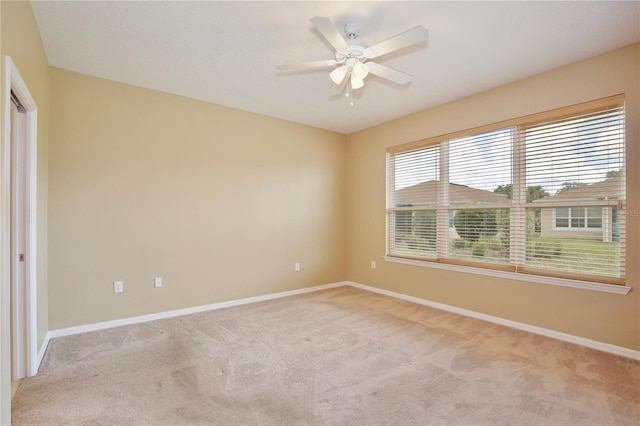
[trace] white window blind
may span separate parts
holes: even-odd
[[[625,283],[625,216],[623,212],[625,197],[624,105],[622,96],[608,99],[524,118],[484,128],[477,132],[459,133],[388,150],[388,255],[423,260],[460,264],[532,274],[546,275],[610,283]]]

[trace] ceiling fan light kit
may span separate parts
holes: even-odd
[[[310,19],[315,27],[335,49],[335,60],[316,61],[282,65],[275,67],[280,71],[295,71],[338,66],[329,73],[330,80],[337,86],[341,86],[347,80],[347,96],[350,96],[350,89],[358,89],[364,86],[366,76],[373,74],[401,85],[408,83],[412,79],[411,75],[385,66],[369,60],[427,40],[428,32],[424,27],[418,26],[392,37],[369,48],[366,43],[356,40],[360,30],[359,25],[353,22],[348,22],[344,28],[347,39],[343,37],[327,17],[315,17]]]
[[[349,72],[347,67],[343,65],[335,69],[330,73],[330,77],[334,84],[339,85],[340,85],[348,73]]]
[[[364,86],[364,80],[362,79],[357,78],[354,74],[352,74],[350,80],[350,84],[352,89],[358,89]]]

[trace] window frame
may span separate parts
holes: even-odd
[[[393,167],[387,162],[387,236],[385,261],[432,267],[446,267],[460,268],[465,271],[491,275],[495,273],[508,275],[512,278],[574,287],[594,289],[627,294],[626,277],[590,276],[578,276],[574,277],[556,273],[552,270],[544,271],[527,271],[527,266],[517,268],[511,265],[492,264],[480,265],[475,262],[459,261],[446,256],[437,256],[433,259],[400,255],[391,253],[392,224],[391,215],[395,208],[389,204],[394,175]],[[618,105],[624,105],[624,95],[621,94],[584,103],[556,109],[474,128],[455,132],[405,144],[389,147],[387,151],[387,157],[430,147],[439,147],[451,140],[511,128],[521,128],[552,120],[560,120],[580,114],[586,114]],[[534,205],[526,201],[526,189],[523,193],[524,182],[518,182],[520,173],[515,173],[514,179],[511,183],[514,192],[510,209],[512,217],[525,217],[527,208],[546,208],[553,207],[553,228],[556,229],[556,206],[546,205]],[[435,210],[438,214],[438,233],[442,235],[445,224],[449,227],[449,210],[460,210],[460,206],[447,205],[425,206],[423,210]],[[603,228],[588,227],[588,207],[585,207],[584,227],[571,227],[571,218],[568,227],[561,227],[557,230],[570,231],[586,231],[597,232]],[[513,153],[515,162],[524,161],[523,150],[517,147],[517,139],[513,141],[514,148]],[[438,236],[437,250],[441,253],[444,237]],[[617,209],[623,209],[627,199],[616,201]],[[486,207],[498,209],[505,207],[496,205]],[[622,159],[626,161],[626,145]],[[627,261],[623,256],[622,264]],[[611,286],[618,288],[612,291]],[[411,210],[421,210],[415,207]],[[526,237],[519,240],[526,241]]]

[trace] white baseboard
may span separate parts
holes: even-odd
[[[50,333],[47,333],[43,342],[43,343],[40,348],[37,355],[36,365],[34,367],[33,375],[36,375],[38,372],[41,364],[43,360],[45,354],[48,347],[49,342],[51,338]]]
[[[127,318],[60,329],[49,331],[47,335],[46,342],[48,344],[49,339],[105,329],[163,319],[196,313],[237,306],[269,300],[312,292],[348,285],[348,282],[338,282],[329,284],[282,292],[210,304],[175,310]],[[43,345],[43,354],[46,349],[46,345]]]
[[[404,300],[446,311],[498,324],[533,333],[633,359],[640,360],[640,351],[580,337],[485,314],[431,301],[349,281],[343,281],[329,284],[241,299],[157,313],[67,328],[49,331],[41,348],[38,355],[38,369],[45,354],[49,341],[53,338],[106,329],[145,322],[242,305],[318,291],[343,286],[350,286],[364,290]]]
[[[348,282],[345,284],[361,289],[408,301],[438,309],[486,321],[529,332],[606,352],[640,361],[640,351],[614,345],[556,331],[510,320],[452,306],[378,288],[353,282]]]

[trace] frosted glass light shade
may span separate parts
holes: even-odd
[[[369,71],[368,67],[364,64],[360,62],[358,62],[353,66],[352,71],[352,75],[354,75],[357,79],[364,80],[364,78],[368,75]]]
[[[352,89],[358,89],[364,86],[364,80],[360,78],[357,78],[355,74],[352,71],[351,78],[351,85]]]
[[[348,72],[347,68],[346,66],[342,66],[337,68],[330,73],[330,77],[334,84],[339,85],[344,79]]]

